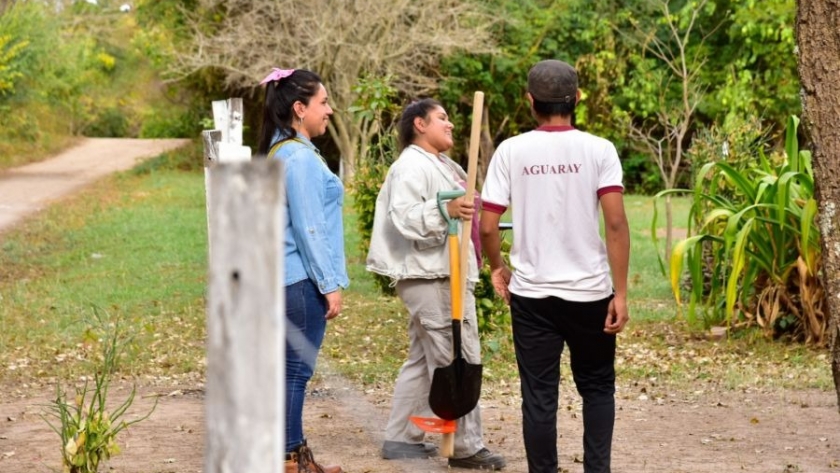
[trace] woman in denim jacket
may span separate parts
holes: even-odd
[[[447,247],[447,223],[437,207],[436,193],[465,187],[467,175],[458,164],[443,154],[453,146],[452,125],[443,107],[436,100],[424,99],[406,106],[399,122],[400,156],[391,166],[377,199],[370,247],[367,259],[367,270],[390,277],[395,281],[397,292],[409,312],[408,333],[410,343],[408,357],[397,378],[382,454],[384,459],[425,458],[438,454],[435,445],[423,442],[425,433],[409,421],[411,416],[432,417],[428,399],[434,369],[448,365],[452,359],[451,316],[449,284],[449,253]],[[474,410],[459,420],[455,436],[454,457],[449,459],[449,467],[496,470],[505,467],[505,458],[485,448],[482,439],[480,409],[477,405]],[[464,308],[462,335],[464,358],[470,363],[480,363],[480,350],[473,289],[478,279],[476,241],[471,239],[468,279]],[[446,209],[448,216],[464,220],[474,218],[475,206],[462,197],[447,202]]]
[[[344,189],[340,180],[328,167],[311,139],[326,133],[331,110],[326,90],[319,76],[308,70],[274,70],[260,84],[266,84],[264,113],[258,153],[283,162],[285,179],[286,207],[284,258],[286,326],[286,363],[285,367],[286,417],[285,473],[307,472],[342,473],[341,466],[321,466],[315,462],[303,436],[302,413],[306,386],[313,374],[317,357],[325,334],[327,321],[340,315],[342,304],[341,290],[349,285],[345,262],[342,210]]]

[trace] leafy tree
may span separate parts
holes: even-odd
[[[456,126],[455,133],[459,135],[452,155],[463,158],[466,154],[473,93],[477,90],[485,91],[485,108],[478,181],[482,183],[484,173],[497,143],[508,137],[531,129],[535,126],[525,94],[528,70],[539,60],[551,58],[564,60],[578,67],[580,82],[585,98],[577,110],[576,125],[598,133],[610,132],[606,136],[613,137],[617,134],[608,113],[600,109],[610,94],[604,90],[606,75],[613,75],[615,63],[605,58],[612,52],[599,56],[599,49],[612,39],[611,31],[601,6],[612,2],[603,0],[595,2],[576,0],[483,0],[486,8],[499,13],[491,31],[499,48],[491,54],[461,51],[443,59],[442,66],[446,78],[441,88],[441,99],[445,103]]]
[[[649,117],[658,100],[659,85],[655,80],[667,71],[649,54],[645,56],[644,44],[630,39],[642,24],[652,31],[659,21],[659,40],[666,41],[667,17],[647,7],[651,2],[525,0],[482,0],[488,9],[499,13],[491,31],[499,47],[494,54],[477,54],[467,51],[445,58],[442,64],[447,79],[442,86],[441,96],[456,121],[456,132],[461,134],[454,154],[462,155],[466,146],[466,119],[473,90],[485,90],[487,109],[481,157],[492,153],[494,144],[533,125],[524,96],[527,71],[534,62],[548,58],[562,59],[574,64],[578,70],[583,97],[576,115],[576,126],[606,137],[615,142],[624,163],[627,184],[631,191],[657,191],[666,185],[654,161],[628,137],[628,126]],[[775,142],[780,143],[779,131],[787,116],[797,112],[795,61],[789,31],[795,9],[792,0],[767,0],[763,2],[734,0],[707,0],[695,20],[694,32],[687,40],[686,54],[706,59],[692,80],[702,91],[685,134],[683,148],[687,151],[696,132],[718,123],[746,121],[751,114],[760,116],[764,126],[773,127]],[[666,2],[674,13],[691,7],[692,3],[682,0]],[[684,160],[680,167],[686,172],[692,166]]]
[[[717,1],[716,15],[724,22],[720,32],[709,40],[710,58],[702,81],[714,85],[715,94],[708,97],[699,108],[701,113],[719,122],[728,119],[733,115],[747,116],[754,115],[760,116],[766,123],[774,126],[779,139],[787,116],[800,113],[799,84],[796,68],[794,24],[796,9],[795,0]]]
[[[634,29],[626,36],[641,48],[641,54],[633,58],[635,65],[625,97],[628,111],[634,118],[629,123],[629,134],[647,153],[656,165],[666,189],[676,188],[684,168],[683,163],[697,108],[705,92],[705,86],[698,80],[709,54],[704,44],[706,35],[698,31],[703,17],[714,10],[714,5],[705,0],[678,5],[670,0],[648,0],[635,18],[645,18],[649,20],[632,19]],[[673,218],[670,197],[666,197],[665,207],[666,233],[665,253],[669,256],[672,243]]]

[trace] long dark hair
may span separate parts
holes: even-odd
[[[297,69],[289,76],[281,79],[268,82],[266,86],[263,117],[258,148],[258,155],[266,155],[270,149],[274,137],[278,134],[285,139],[292,139],[298,135],[292,127],[292,122],[294,118],[293,105],[297,100],[307,105],[312,97],[319,91],[319,87],[322,82],[321,78],[314,72],[302,69]]]
[[[430,98],[425,98],[418,101],[413,102],[406,106],[401,115],[398,125],[399,148],[400,152],[413,143],[416,136],[416,131],[414,127],[414,119],[418,117],[427,119],[429,114],[434,108],[443,106],[438,101]]]

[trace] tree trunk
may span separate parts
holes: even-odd
[[[328,130],[341,155],[342,179],[345,184],[353,182],[357,163],[356,156],[356,147],[360,145],[359,135],[354,132],[353,125],[347,121],[344,117],[333,115]]]
[[[803,121],[811,142],[817,196],[819,204],[819,219],[824,267],[822,275],[829,317],[829,338],[831,349],[832,371],[840,409],[840,305],[840,125],[840,32],[840,0],[799,0],[797,17],[798,69],[802,85]]]

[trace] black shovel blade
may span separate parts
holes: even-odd
[[[454,420],[462,417],[472,411],[477,404],[481,393],[482,377],[482,365],[473,364],[469,363],[461,357],[457,357],[451,364],[445,367],[435,369],[429,395],[429,404],[435,415],[445,420]]]

